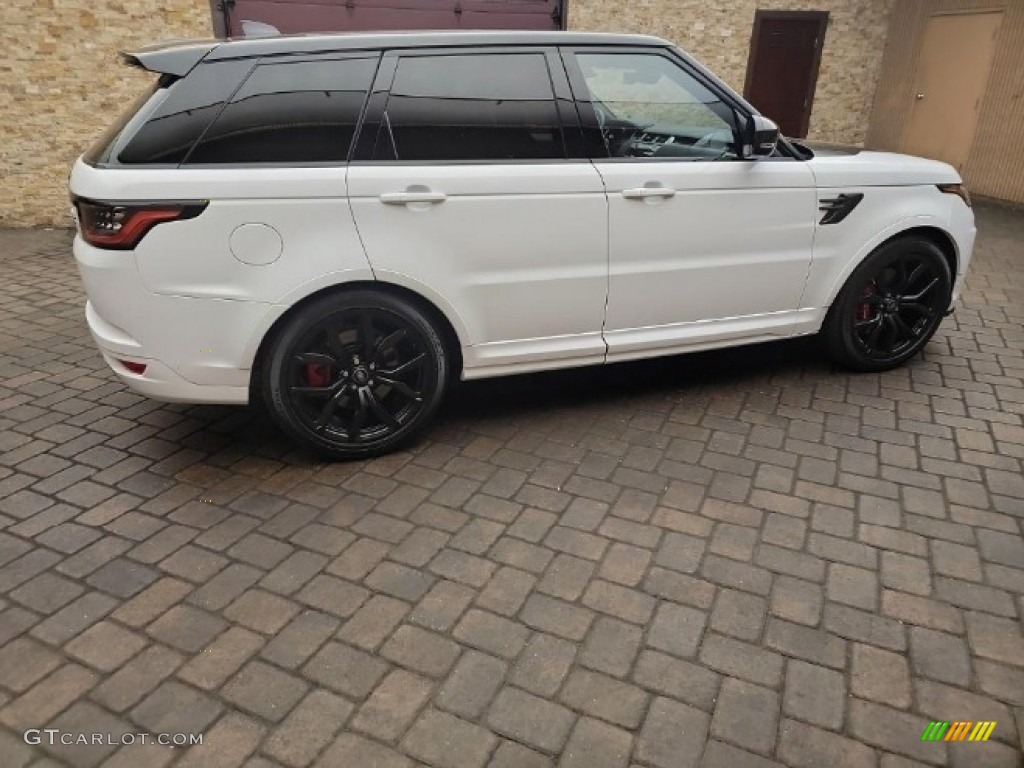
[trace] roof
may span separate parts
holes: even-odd
[[[209,61],[280,54],[346,50],[473,46],[480,45],[607,45],[668,46],[668,42],[654,36],[602,33],[552,31],[418,31],[414,32],[359,32],[306,34],[222,40],[194,40],[165,42],[121,54],[127,62],[154,72],[183,76],[204,58]]]

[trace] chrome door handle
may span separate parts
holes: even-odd
[[[677,192],[670,188],[662,186],[646,186],[642,187],[625,189],[622,192],[622,196],[627,199],[667,198],[673,197]]]
[[[380,202],[391,205],[403,205],[419,203],[427,203],[432,204],[441,203],[446,200],[446,195],[442,192],[438,192],[426,190],[420,191],[415,191],[387,192],[379,195]]]

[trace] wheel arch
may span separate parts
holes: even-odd
[[[463,362],[461,337],[452,321],[433,301],[409,288],[392,283],[376,280],[358,280],[326,286],[306,295],[291,305],[288,309],[275,319],[259,340],[251,368],[249,386],[251,403],[259,401],[262,366],[277,335],[290,319],[305,306],[328,295],[344,293],[355,290],[370,290],[388,294],[408,301],[427,314],[439,332],[450,360],[449,375],[456,378],[461,377]]]
[[[951,284],[955,281],[959,268],[959,256],[956,244],[952,237],[947,231],[935,226],[919,226],[904,230],[886,240],[884,244],[901,237],[916,236],[929,240],[939,248],[946,260],[950,270]]]
[[[936,223],[928,223],[914,224],[908,220],[903,227],[894,231],[890,230],[862,247],[855,258],[851,259],[831,288],[825,304],[826,310],[822,318],[829,313],[839,294],[853,273],[872,253],[894,241],[910,237],[921,237],[933,243],[943,254],[950,269],[951,285],[955,283],[959,267],[959,253],[955,240],[951,234]]]
[[[939,227],[918,226],[906,228],[879,240],[863,257],[855,260],[853,270],[843,279],[824,316],[820,337],[832,360],[854,371],[871,372],[884,371],[901,364],[920,352],[942,322],[943,311],[928,314],[927,327],[915,332],[909,331],[903,337],[909,348],[896,353],[896,334],[892,338],[893,342],[886,353],[884,348],[866,349],[874,346],[872,339],[865,346],[863,338],[858,345],[856,327],[850,322],[855,319],[849,309],[861,300],[859,292],[851,294],[847,292],[853,274],[882,249],[905,240],[917,241],[916,251],[922,252],[922,240],[933,246],[946,263],[949,274],[949,288],[951,292],[956,278],[957,252],[952,238]],[[936,259],[935,253],[930,252],[931,259]],[[896,258],[902,258],[898,248]],[[881,328],[881,313],[877,328]],[[890,356],[878,356],[879,351]],[[890,323],[891,327],[896,330],[896,323]],[[894,307],[890,312],[899,310]]]

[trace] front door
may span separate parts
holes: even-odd
[[[912,112],[905,134],[903,150],[909,153],[948,162],[962,172],[972,143],[977,120],[993,59],[996,38],[1002,17],[1000,12],[956,14],[935,16],[928,21],[916,73]]]
[[[828,12],[773,12],[758,11],[755,16],[744,95],[760,112],[777,123],[784,135],[792,137],[806,137],[828,17]]]
[[[781,157],[746,162],[735,155],[736,113],[715,91],[671,54],[640,49],[596,51],[576,50],[567,61],[581,111],[600,128],[601,155],[594,160],[609,195],[609,295],[604,329],[610,359],[642,355],[646,350],[684,348],[698,344],[789,335],[793,330],[810,263],[816,211],[816,197],[812,173],[802,161]]]
[[[453,320],[462,339],[465,377],[604,361],[605,348],[601,332],[607,294],[607,207],[601,176],[575,148],[581,137],[563,66],[554,50],[519,48],[508,49],[433,51],[385,54],[348,175],[348,189],[356,224],[375,275],[428,297]]]

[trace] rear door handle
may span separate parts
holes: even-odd
[[[622,196],[627,199],[671,198],[676,194],[676,190],[663,186],[645,186],[643,187],[624,189],[622,192]]]
[[[428,190],[408,190],[399,192],[387,192],[379,195],[379,199],[382,203],[390,205],[403,205],[419,203],[435,204],[444,202],[447,199],[445,193]]]

